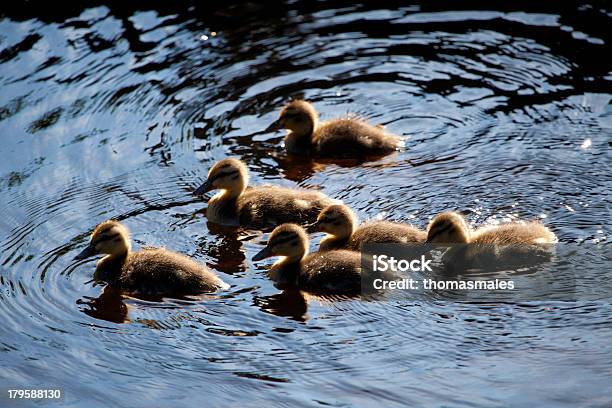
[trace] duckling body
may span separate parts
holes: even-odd
[[[497,226],[489,226],[480,228],[473,232],[471,237],[470,242],[476,244],[496,244],[500,245],[507,244],[544,244],[557,242],[557,237],[546,227],[538,222],[531,221],[531,222],[504,224]]]
[[[93,233],[89,246],[74,259],[83,259],[98,254],[107,254],[97,263],[95,278],[105,281],[110,285],[120,290],[131,294],[160,296],[181,295],[192,295],[230,288],[219,277],[203,265],[184,255],[160,248],[148,248],[132,253],[128,229],[117,221],[106,221],[97,226]]]
[[[346,158],[387,155],[397,150],[400,146],[401,139],[394,135],[389,134],[383,129],[369,124],[362,120],[354,118],[341,118],[322,122],[315,130],[312,135],[311,142],[312,153],[316,156],[323,157],[346,157]],[[298,153],[295,149],[291,150],[287,149],[292,153]]]
[[[326,253],[318,252],[306,255],[299,264],[300,270],[298,277],[298,286],[304,290],[313,293],[358,294],[361,289],[361,259],[359,254],[355,252],[346,250],[333,250]]]
[[[411,225],[386,221],[378,221],[366,223],[355,229],[356,217],[350,208],[344,205],[337,204],[325,208],[319,215],[314,228],[328,234],[321,242],[319,251],[324,251],[343,248],[355,251],[360,251],[364,243],[412,243],[425,242],[427,233]]]
[[[361,258],[359,253],[346,250],[335,250],[308,254],[308,238],[303,228],[294,224],[283,224],[275,229],[270,235],[267,246],[252,258],[256,261],[275,256],[281,256],[285,258],[274,264],[270,271],[270,277],[279,283],[292,284],[308,292],[320,294],[339,294],[354,295],[361,292]]]
[[[386,132],[383,127],[371,125],[363,120],[355,117],[346,117],[320,122],[316,111],[310,102],[298,100],[287,104],[281,112],[279,119],[268,127],[267,131],[275,131],[285,127],[289,132],[285,138],[285,146],[288,152],[294,154],[333,158],[364,158],[370,156],[382,156],[390,154],[404,145],[400,137]]]
[[[236,201],[236,208],[240,224],[253,227],[262,228],[272,225],[277,225],[288,222],[295,222],[301,224],[312,222],[316,217],[321,209],[334,201],[322,193],[314,191],[292,189],[275,186],[267,185],[247,189]]]
[[[358,251],[364,243],[415,243],[424,242],[426,238],[426,232],[419,229],[411,225],[386,221],[368,222],[359,227],[353,234],[346,248]]]
[[[207,181],[194,192],[199,195],[214,189],[224,190],[210,199],[206,213],[209,220],[222,224],[236,224],[255,229],[267,229],[282,223],[291,222],[302,224],[313,222],[322,208],[336,202],[321,192],[302,189],[295,189],[269,185],[253,187],[247,187],[248,181],[248,171],[244,163],[236,159],[225,159],[216,163],[209,172]]]

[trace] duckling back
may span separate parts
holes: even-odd
[[[350,294],[355,295],[360,293],[361,289],[361,258],[359,253],[346,250],[332,250],[332,251],[312,253],[308,255],[301,261],[298,282],[299,287],[307,292],[323,294]]]
[[[347,245],[347,249],[359,251],[364,243],[412,243],[425,242],[428,233],[410,225],[385,221],[378,221],[364,224],[353,233]]]
[[[495,226],[483,227],[473,232],[470,244],[457,246],[445,254],[443,260],[450,271],[462,273],[475,269],[484,272],[490,272],[504,270],[515,270],[521,268],[530,268],[550,261],[554,255],[554,246],[550,245],[557,242],[556,236],[548,228],[537,222],[530,222],[526,223],[514,223]]]
[[[236,207],[240,224],[251,228],[262,229],[270,228],[285,223],[305,224],[314,222],[322,209],[336,202],[324,194],[317,191],[303,190],[266,185],[246,189],[244,193],[239,196],[236,203]]]
[[[556,236],[546,227],[538,222],[528,222],[524,223],[515,223],[505,224],[497,226],[483,227],[473,232],[470,242],[476,244],[504,245],[519,244],[540,244],[553,243],[557,242]]]
[[[312,139],[312,148],[315,154],[324,157],[342,157],[351,158],[384,155],[389,154],[396,150],[403,145],[400,137],[387,133],[384,129],[369,124],[362,120],[354,118],[343,118],[328,121],[321,123],[314,132]]]
[[[122,267],[121,272],[116,282],[110,283],[129,293],[145,295],[192,295],[207,292],[212,292],[230,287],[203,265],[184,255],[159,248],[151,248],[129,254]]]

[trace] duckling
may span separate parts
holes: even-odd
[[[354,212],[346,205],[336,204],[325,208],[319,215],[312,229],[324,232],[328,234],[320,243],[319,251],[342,248],[359,251],[364,243],[410,243],[425,242],[427,233],[411,225],[385,221],[370,222],[356,228],[357,221]]]
[[[270,277],[278,283],[292,284],[308,292],[318,294],[358,294],[361,289],[361,258],[359,253],[346,250],[335,250],[308,254],[309,243],[307,234],[303,228],[295,224],[283,224],[274,229],[270,235],[267,246],[253,257],[253,261],[258,261],[275,256],[285,257],[273,265],[270,271]]]
[[[207,179],[193,194],[200,195],[212,190],[219,189],[223,190],[209,200],[206,214],[209,220],[221,224],[236,224],[250,228],[263,230],[272,228],[282,223],[293,222],[301,224],[312,223],[323,208],[336,202],[321,192],[299,189],[294,189],[268,185],[253,187],[248,188],[248,171],[246,166],[242,161],[232,158],[227,158],[218,162],[210,169]]]
[[[318,114],[313,105],[306,101],[300,100],[295,100],[286,105],[282,110],[278,119],[267,128],[266,132],[277,131],[283,128],[290,130],[285,138],[285,146],[288,152],[294,154],[310,154],[321,157],[350,158],[362,158],[388,155],[402,147],[404,143],[400,137],[386,132],[384,127],[374,126],[358,118],[352,117],[338,118],[323,122],[319,122]]]
[[[472,232],[463,216],[455,212],[444,212],[436,216],[430,223],[428,227],[427,243],[465,243],[489,245],[534,244],[548,244],[557,242],[557,236],[546,227],[537,221],[525,222],[516,222],[494,226],[482,227]]]
[[[525,268],[531,268],[550,261],[554,252],[554,248],[550,244],[558,242],[556,236],[547,228],[539,222],[511,223],[495,226],[488,226],[472,231],[463,217],[455,212],[447,212],[437,215],[428,226],[428,237],[426,242],[442,244],[471,244],[454,246],[444,254],[442,260],[448,273],[460,273],[478,270],[488,272],[504,270],[515,270]]]
[[[79,260],[100,254],[107,254],[97,264],[95,278],[105,281],[114,287],[130,294],[159,296],[180,295],[193,295],[205,292],[211,292],[221,289],[228,289],[229,285],[224,282],[215,274],[203,265],[184,255],[159,248],[149,248],[136,252],[131,252],[131,244],[128,229],[118,221],[108,220],[98,225],[93,232],[89,245],[74,259]]]

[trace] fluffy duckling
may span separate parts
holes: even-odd
[[[540,223],[535,221],[523,223],[516,222],[494,226],[483,227],[472,231],[462,216],[454,212],[446,212],[437,215],[430,223],[428,227],[428,237],[426,242],[442,244],[476,244],[452,247],[442,258],[448,272],[467,272],[475,269],[488,272],[495,271],[531,267],[548,262],[551,258],[553,249],[549,244],[557,242],[557,238],[550,230]]]
[[[275,256],[284,257],[273,265],[270,271],[270,277],[280,283],[287,283],[296,285],[301,289],[311,293],[320,294],[359,294],[361,289],[361,259],[359,253],[345,250],[337,250],[308,254],[309,243],[307,234],[303,228],[294,224],[282,224],[271,233],[266,247],[253,257],[254,262]]]
[[[319,250],[324,251],[341,248],[359,251],[364,243],[411,243],[424,242],[427,236],[426,232],[410,225],[385,221],[369,222],[358,227],[355,215],[348,206],[337,204],[325,208],[319,215],[316,222],[312,227],[313,230],[324,232],[328,234],[321,242]]]
[[[224,282],[216,275],[203,265],[186,256],[160,248],[150,248],[135,252],[131,251],[129,232],[125,226],[115,220],[108,220],[98,225],[93,232],[89,245],[74,259],[79,260],[100,254],[107,254],[97,264],[95,278],[106,281],[113,287],[132,294],[160,296],[181,295],[193,295],[205,292],[211,292],[221,289],[228,289],[229,285]]]
[[[517,222],[493,226],[482,227],[472,232],[463,216],[455,212],[446,212],[436,215],[428,226],[427,243],[466,243],[486,245],[534,244],[548,244],[557,242],[557,236],[546,227],[537,221],[525,222]]]
[[[294,189],[268,185],[253,187],[247,187],[249,178],[247,167],[242,161],[232,158],[227,158],[218,162],[210,169],[207,179],[193,194],[200,195],[212,190],[218,189],[223,190],[209,200],[206,214],[209,220],[221,224],[236,224],[255,229],[264,229],[271,228],[282,223],[293,222],[301,224],[312,223],[323,208],[336,202],[320,192],[301,189]]]
[[[361,158],[387,155],[404,146],[403,140],[398,136],[386,132],[383,127],[370,125],[363,120],[351,117],[339,118],[321,122],[313,105],[303,100],[295,100],[286,105],[282,110],[279,118],[268,127],[265,131],[277,131],[283,128],[290,130],[284,140],[287,152],[295,154],[310,154],[321,157],[352,158]]]

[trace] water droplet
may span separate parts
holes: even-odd
[[[200,36],[200,40],[204,41],[208,40],[209,37],[206,35],[204,34]]]
[[[585,139],[581,146],[582,149],[586,149],[592,146],[592,140],[590,138],[586,138],[588,139]]]

